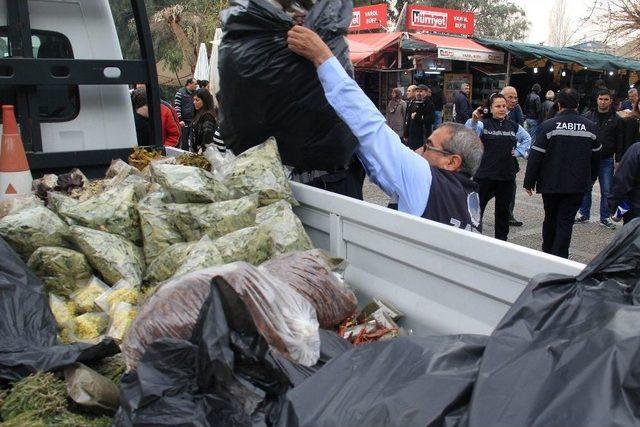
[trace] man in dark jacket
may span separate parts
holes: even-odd
[[[543,239],[542,248],[544,252],[567,258],[570,244],[574,219],[583,199],[585,191],[590,187],[597,177],[599,162],[599,154],[602,147],[596,138],[598,130],[595,124],[578,113],[579,94],[573,89],[563,89],[558,96],[560,111],[555,117],[544,122],[530,153],[523,186],[530,196],[534,190],[542,195],[545,214],[543,226]]]
[[[189,143],[191,136],[191,124],[194,116],[195,110],[193,102],[193,94],[197,87],[196,79],[190,77],[186,82],[184,87],[180,88],[176,93],[174,101],[174,106],[182,127],[181,134],[181,141],[180,148],[189,151]]]
[[[432,94],[431,98],[433,102],[435,111],[435,120],[433,126],[433,130],[437,129],[443,122],[443,110],[445,101],[443,92],[438,85],[432,87]]]
[[[467,83],[463,83],[460,91],[455,94],[454,101],[454,122],[464,124],[471,118],[473,111],[471,104],[469,100],[470,85]]]
[[[527,129],[533,141],[536,139],[537,131],[540,124],[543,120],[542,113],[541,100],[539,94],[541,90],[540,85],[536,83],[532,86],[531,93],[529,93],[525,99],[524,108],[524,112],[526,119]]]
[[[625,224],[635,218],[640,217],[640,144],[636,143],[629,148],[623,157],[614,177],[611,192],[608,201],[611,212],[615,212],[618,206],[624,202],[630,203],[630,209],[622,216]]]
[[[605,227],[611,229],[616,229],[615,224],[611,221],[607,201],[609,195],[614,174],[614,157],[617,148],[623,143],[624,137],[624,122],[612,108],[612,101],[611,92],[607,89],[600,89],[597,95],[597,111],[590,111],[584,116],[596,124],[598,129],[597,137],[599,142],[602,146],[598,171],[598,178],[600,186],[601,197],[600,208],[600,224]],[[585,194],[581,207],[574,223],[584,223],[589,221],[592,198],[591,186]]]
[[[525,116],[518,102],[518,93],[514,86],[506,86],[501,91],[501,93],[505,98],[507,102],[508,114],[507,118],[521,126],[524,126]],[[512,181],[511,194],[511,198],[509,206],[509,225],[519,227],[523,225],[523,222],[518,220],[514,217],[515,202],[517,187],[515,177]],[[513,161],[517,174],[520,170],[520,166],[518,160],[514,156]],[[536,141],[533,137],[531,141]]]
[[[413,150],[423,146],[424,142],[432,133],[432,126],[435,120],[435,112],[433,104],[431,100],[427,95],[429,88],[425,85],[418,85],[416,88],[416,99],[411,105],[407,107],[407,120],[404,132],[404,135],[407,140],[407,145]]]

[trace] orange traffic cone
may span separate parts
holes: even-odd
[[[21,137],[18,131],[13,105],[2,105],[3,132],[0,145],[0,200],[6,199],[17,195],[30,193],[33,180],[27,160]]]

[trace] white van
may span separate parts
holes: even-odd
[[[91,82],[97,77],[131,78],[140,74],[140,61],[127,61],[132,67],[109,67],[102,69],[110,61],[98,61],[94,64],[72,64],[61,60],[73,59],[92,60],[122,60],[122,53],[108,0],[0,0],[0,104],[15,104],[31,170],[84,167],[105,163],[137,145],[133,116],[127,82],[120,84],[64,84],[64,80]],[[26,22],[30,23],[33,60],[25,57],[14,63],[10,61],[21,53],[10,40],[17,40],[9,36]],[[34,82],[41,83],[49,80],[59,84],[30,86]],[[38,116],[40,132],[33,116]],[[52,65],[48,69],[36,68],[40,66]]]

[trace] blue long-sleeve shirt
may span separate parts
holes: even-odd
[[[398,195],[398,209],[403,212],[421,216],[425,211],[429,197],[432,178],[430,167],[426,159],[411,150],[402,143],[398,135],[386,125],[386,120],[372,102],[348,75],[334,56],[318,67],[317,72],[327,99],[338,115],[348,126],[359,142],[357,153],[372,181],[378,185],[390,196]]]
[[[532,142],[531,137],[529,134],[522,126],[518,125],[518,130],[516,133],[517,144],[515,150],[515,157],[528,158],[529,150],[530,152]],[[469,128],[474,130],[480,137],[484,128],[484,124],[481,120],[474,123],[472,119],[469,119],[464,125]]]

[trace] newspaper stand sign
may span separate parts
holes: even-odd
[[[381,4],[373,5],[371,6],[357,7],[353,9],[353,18],[348,31],[354,31],[386,28],[388,18],[387,13],[387,6],[386,2]]]
[[[467,35],[472,35],[474,30],[474,14],[470,12],[465,12],[457,10],[446,9],[416,5],[409,5],[407,9],[407,17],[406,21],[408,30],[423,31]]]

